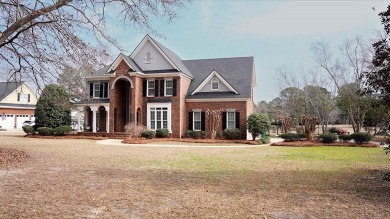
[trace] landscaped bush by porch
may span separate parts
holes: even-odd
[[[169,137],[169,130],[167,129],[157,129],[156,132],[156,137],[159,138],[165,138]]]
[[[141,137],[143,137],[147,139],[151,139],[155,137],[156,133],[155,131],[151,130],[146,130],[141,133]]]
[[[185,136],[186,138],[201,139],[205,139],[207,137],[207,133],[204,131],[199,131],[187,130]]]
[[[339,135],[338,137],[340,141],[344,142],[348,142],[352,139],[350,135],[345,134],[343,135]]]
[[[235,128],[236,129],[227,129],[223,130],[222,134],[224,139],[231,140],[236,140],[240,139],[241,135],[241,133],[239,129]]]
[[[65,126],[60,126],[53,129],[53,134],[56,135],[64,135],[72,131],[72,128],[69,126],[63,125]]]

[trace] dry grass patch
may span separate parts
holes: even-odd
[[[301,148],[287,147],[233,148],[189,148],[106,146],[97,144],[91,140],[61,139],[28,139],[21,137],[0,136],[3,148],[23,150],[32,157],[11,170],[0,170],[0,191],[2,195],[0,201],[0,218],[191,218],[384,218],[389,218],[388,204],[390,200],[390,183],[382,178],[389,169],[390,156],[386,156],[380,148],[314,147]]]
[[[359,144],[351,142],[339,142],[327,143],[312,141],[314,142],[308,141],[293,141],[289,142],[283,141],[284,142],[280,142],[272,143],[271,146],[281,146],[300,147],[306,147],[325,146],[333,146],[352,147],[370,147],[372,148],[379,147],[379,145],[374,143],[365,143]]]

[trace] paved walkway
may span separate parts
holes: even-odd
[[[106,145],[117,145],[135,147],[177,147],[184,148],[189,147],[194,148],[198,147],[199,148],[252,148],[259,147],[270,146],[270,144],[256,145],[247,145],[243,144],[237,145],[238,144],[226,145],[201,145],[198,143],[194,145],[171,144],[160,144],[156,143],[150,144],[128,144],[122,143],[122,140],[118,139],[105,139],[107,140],[103,140],[97,141],[97,144]],[[279,138],[271,138],[271,143],[284,141],[282,140],[284,139]],[[190,144],[192,143],[187,143]]]

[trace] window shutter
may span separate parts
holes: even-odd
[[[104,94],[103,89],[104,89],[103,82],[100,82],[99,96],[101,98],[103,98],[103,92]]]
[[[28,94],[28,102],[30,102],[30,94]]]
[[[227,126],[226,124],[227,114],[226,112],[222,112],[222,130],[225,130]]]
[[[143,97],[146,97],[147,89],[147,81],[145,80],[143,80]]]
[[[171,95],[176,96],[177,95],[177,91],[176,93],[177,87],[177,79],[173,79],[173,94]]]
[[[164,95],[165,90],[164,92],[165,85],[164,87],[165,83],[165,80],[160,80],[160,97],[161,95],[163,98]]]
[[[205,112],[201,112],[201,131],[205,131]]]
[[[155,95],[153,96],[157,97],[159,92],[159,88],[158,90],[159,86],[159,81],[157,80],[155,80]]]
[[[235,120],[236,124],[236,128],[240,129],[240,113],[238,112],[236,112],[236,116],[235,114],[236,117]]]
[[[189,119],[188,130],[193,130],[193,112],[189,112]]]
[[[18,93],[17,98],[18,103],[20,100],[20,93]]]
[[[93,83],[90,83],[90,98],[93,98]]]

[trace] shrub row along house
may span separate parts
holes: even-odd
[[[218,131],[229,128],[240,128],[242,138],[247,138],[246,118],[253,112],[253,89],[256,83],[254,57],[243,57],[191,60],[182,60],[173,52],[148,35],[147,34],[130,55],[120,54],[112,64],[97,71],[86,77],[89,91],[89,98],[75,104],[78,110],[85,113],[85,130],[92,132],[105,132],[112,133],[124,131],[124,126],[132,122],[145,126],[151,130],[167,128],[173,137],[178,138],[184,136],[187,130],[204,131],[210,136],[210,125],[206,120],[206,110],[221,110],[221,123]]]

